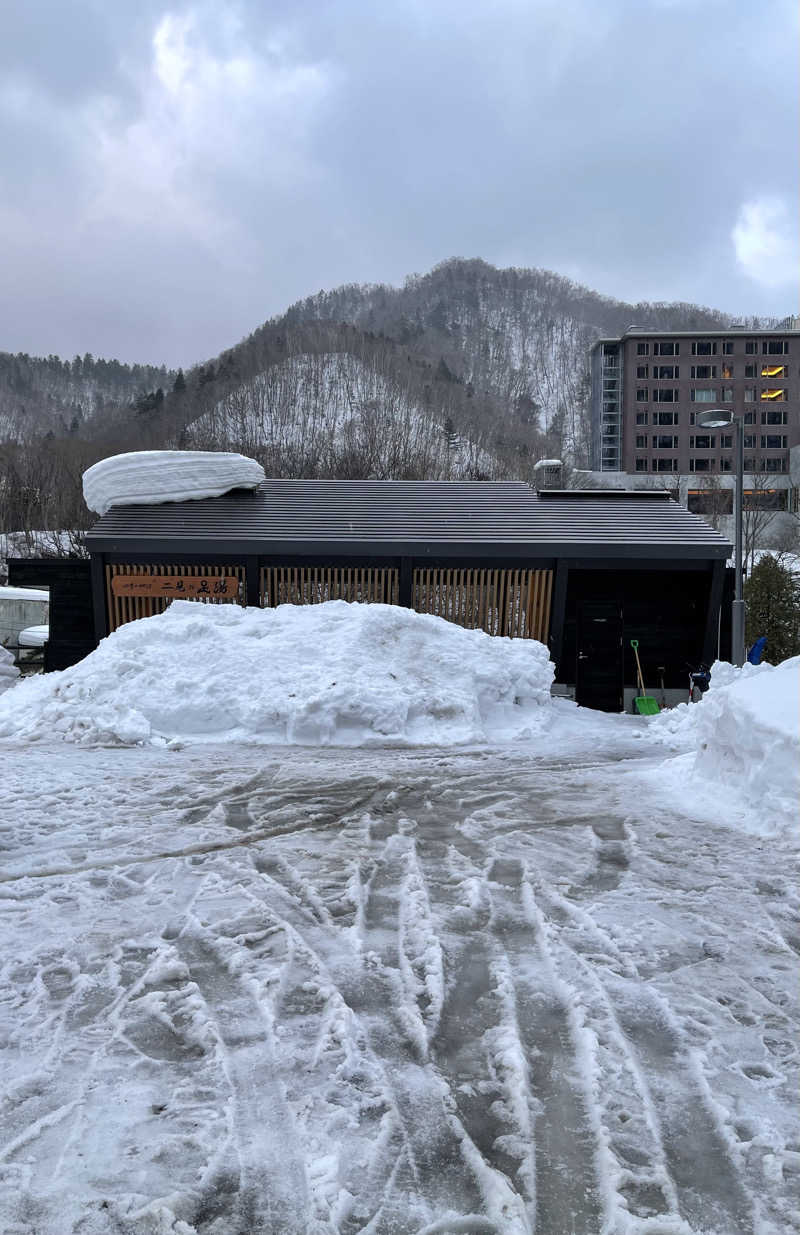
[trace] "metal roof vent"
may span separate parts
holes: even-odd
[[[534,487],[537,492],[549,489],[560,489],[563,483],[562,479],[563,465],[561,459],[540,459],[533,467],[534,479]]]

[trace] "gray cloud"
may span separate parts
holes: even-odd
[[[687,299],[742,313],[796,312],[796,267],[790,223],[797,195],[795,13],[786,0],[765,0],[759,11],[718,0],[496,0],[415,0],[216,3],[38,0],[14,8],[0,55],[0,233],[4,249],[0,285],[0,349],[108,355],[185,365],[214,354],[302,295],[346,281],[396,281],[455,253],[507,264],[550,267],[623,299]]]

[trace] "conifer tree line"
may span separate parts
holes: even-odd
[[[740,322],[713,310],[685,304],[632,305],[606,298],[548,271],[499,269],[477,260],[451,259],[424,276],[410,276],[401,287],[349,285],[299,302],[217,357],[184,372],[82,356],[71,361],[0,353],[0,531],[86,527],[93,520],[82,501],[80,478],[84,469],[102,457],[128,450],[187,448],[240,450],[262,462],[268,475],[343,478],[530,478],[537,458],[558,456],[576,467],[587,466],[589,445],[589,347],[600,336],[620,333],[633,323],[666,330],[768,325],[755,319]]]

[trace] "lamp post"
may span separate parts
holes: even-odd
[[[736,479],[734,512],[735,516],[735,588],[732,609],[732,659],[734,664],[741,667],[745,660],[745,605],[743,597],[743,565],[742,556],[744,453],[744,428],[742,416],[735,416],[729,409],[713,408],[696,414],[695,425],[705,428],[729,428],[735,425],[736,435]]]

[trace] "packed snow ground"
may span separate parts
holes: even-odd
[[[493,749],[351,750],[215,746],[88,748],[63,743],[6,747],[0,820],[2,929],[0,1227],[8,1235],[253,1235],[464,1235],[701,1235],[786,1235],[800,1217],[800,1138],[796,1121],[798,897],[795,856],[787,840],[770,841],[692,817],[691,796],[658,796],[646,779],[664,754],[640,717],[594,717],[581,734]]]
[[[800,1224],[800,1136],[797,1130],[799,895],[791,786],[798,663],[740,673],[716,665],[704,703],[658,718],[593,714],[547,696],[551,669],[541,646],[490,638],[395,608],[336,605],[257,612],[180,603],[160,617],[126,625],[74,670],[11,686],[0,702],[4,794],[0,803],[0,1229],[7,1235],[736,1235],[783,1235]],[[269,733],[281,745],[252,745],[274,710],[283,718]]]

